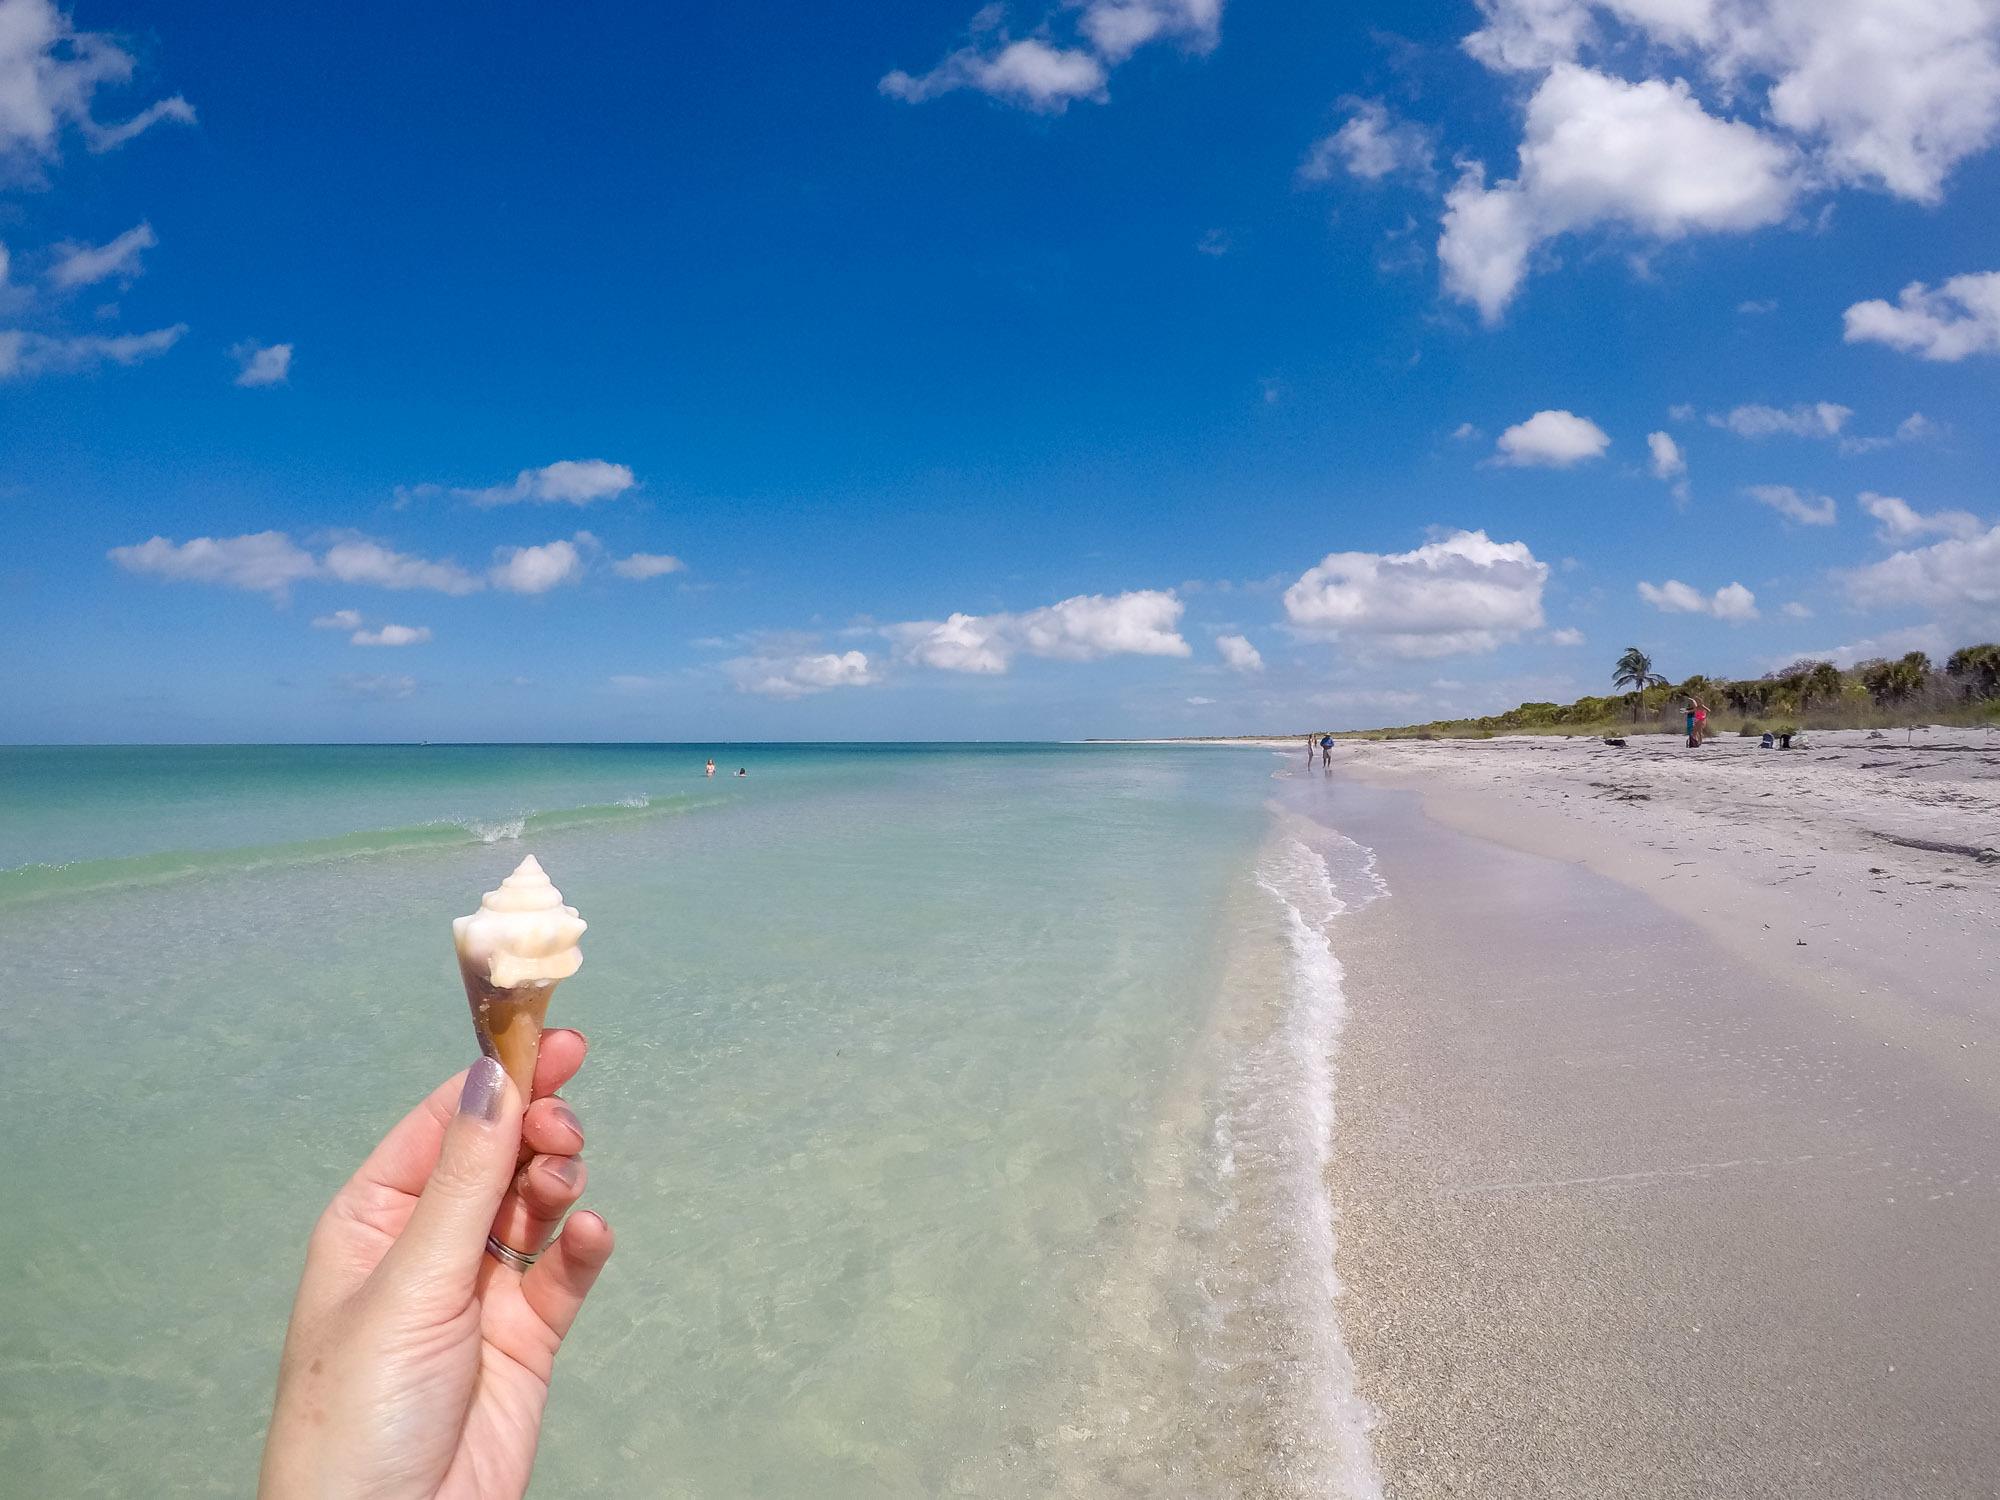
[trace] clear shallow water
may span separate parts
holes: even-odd
[[[251,1472],[303,1235],[327,1195],[395,1114],[474,1052],[445,928],[530,847],[592,923],[584,971],[558,994],[554,1019],[589,1032],[593,1057],[570,1093],[591,1130],[592,1202],[618,1226],[621,1249],[563,1361],[536,1488],[620,1495],[1373,1494],[1364,1427],[1335,1322],[1331,1213],[1319,1184],[1333,1115],[1329,1059],[1344,1004],[1329,930],[1380,890],[1367,852],[1273,803],[1275,758],[1259,753],[1067,747],[717,747],[750,778],[700,777],[705,747],[0,751],[0,940],[28,980],[0,1011],[0,1117],[23,1150],[0,1243],[16,1274],[0,1286],[0,1455],[26,1493],[241,1495]]]

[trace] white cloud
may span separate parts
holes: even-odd
[[[581,579],[584,569],[583,560],[576,544],[568,540],[557,540],[543,545],[496,549],[496,559],[488,575],[495,588],[522,594],[538,594]]]
[[[1078,662],[1121,654],[1188,656],[1192,650],[1176,629],[1185,605],[1172,591],[1142,590],[1111,596],[1079,595],[1032,611],[975,616],[956,612],[943,621],[914,621],[885,627],[883,632],[895,645],[899,659],[940,670],[989,674],[1006,673],[1016,653]]]
[[[1663,241],[1693,233],[1745,231],[1783,220],[1804,190],[1867,185],[1906,199],[1935,204],[1957,163],[1988,147],[2000,133],[2000,10],[1987,0],[1478,0],[1485,24],[1466,39],[1467,50],[1491,69],[1542,76],[1528,107],[1517,177],[1488,190],[1472,171],[1448,200],[1444,258],[1447,289],[1496,321],[1525,275],[1532,248],[1556,236],[1598,225],[1620,225]],[[1630,82],[1592,68],[1641,68],[1658,76]],[[1560,194],[1563,175],[1550,168],[1582,162],[1586,169]],[[1694,88],[1740,117],[1711,115]]]
[[[352,609],[340,609],[317,617],[311,622],[314,628],[352,631],[360,628],[363,624],[363,617],[360,611]]]
[[[1903,499],[1864,491],[1857,499],[1861,508],[1881,524],[1876,536],[1886,544],[1898,544],[1928,535],[1936,535],[1969,540],[1983,529],[1983,523],[1970,512],[1947,510],[1927,514],[1918,512]]]
[[[1232,670],[1243,673],[1254,673],[1263,671],[1264,664],[1261,654],[1247,638],[1241,635],[1224,634],[1217,636],[1215,644],[1224,664]]]
[[[1744,493],[1796,523],[1811,526],[1829,526],[1835,524],[1837,517],[1837,504],[1831,496],[1805,494],[1791,486],[1771,485],[1747,486]]]
[[[1327,182],[1340,170],[1372,183],[1401,172],[1427,178],[1432,171],[1435,148],[1430,132],[1410,122],[1395,119],[1380,101],[1357,99],[1347,101],[1351,116],[1336,130],[1313,144],[1297,171],[1299,179],[1306,182]]]
[[[1476,306],[1487,323],[1497,323],[1528,273],[1530,256],[1537,246],[1568,233],[1611,226],[1664,242],[1699,233],[1742,231],[1777,223],[1787,216],[1802,188],[1795,150],[1749,125],[1710,116],[1683,81],[1630,81],[1564,62],[1552,68],[1529,101],[1516,176],[1487,187],[1483,165],[1469,164],[1447,197],[1439,255],[1449,293]]]
[[[1704,595],[1698,590],[1678,580],[1670,579],[1659,585],[1641,581],[1636,587],[1643,600],[1658,610],[1671,613],[1702,613],[1735,624],[1759,618],[1753,592],[1739,583],[1732,583],[1716,590],[1713,595]]]
[[[143,543],[112,548],[106,556],[126,570],[174,581],[203,583],[282,595],[295,583],[314,576],[318,569],[313,557],[278,530],[224,538],[198,537],[178,544],[158,535]]]
[[[1797,659],[1827,660],[1844,669],[1866,660],[1898,657],[1911,650],[1924,651],[1935,659],[1945,656],[1957,643],[1947,637],[1935,623],[1887,631],[1878,636],[1860,639],[1851,643],[1816,649],[1801,653],[1791,653],[1770,663],[1772,670],[1781,669]]]
[[[1602,456],[1610,443],[1608,435],[1592,421],[1565,410],[1544,410],[1503,431],[1497,440],[1495,462],[1511,466],[1567,467]]]
[[[397,590],[425,589],[457,596],[480,590],[482,582],[452,561],[434,561],[408,554],[399,553],[376,542],[363,538],[340,541],[329,548],[321,561],[325,575],[341,582]]]
[[[1922,607],[1958,624],[1974,626],[1982,631],[2000,627],[2000,525],[1969,536],[1951,538],[1924,547],[1897,552],[1889,558],[1839,575],[1852,602],[1861,607]]]
[[[957,50],[927,73],[916,77],[897,69],[880,80],[880,92],[913,104],[966,87],[1039,112],[1060,113],[1075,99],[1105,99],[1107,74],[1101,62],[1087,51],[1054,47],[1035,38],[1009,42],[989,54],[974,45]]]
[[[1789,618],[1798,619],[1808,619],[1814,617],[1814,612],[1809,606],[1797,601],[1789,601],[1782,606],[1782,613]]]
[[[1541,600],[1549,569],[1521,542],[1498,543],[1481,531],[1460,531],[1403,554],[1332,553],[1287,588],[1282,601],[1289,621],[1303,631],[1337,637],[1359,635],[1393,655],[1420,657],[1490,651],[1543,623]]]
[[[1676,440],[1664,430],[1648,433],[1647,442],[1651,458],[1651,474],[1662,481],[1671,481],[1686,475],[1687,467],[1684,456]]]
[[[1214,704],[1216,700],[1209,697],[1196,695],[1186,697],[1185,702],[1193,706],[1208,706]]]
[[[65,127],[80,127],[92,151],[115,148],[163,119],[193,123],[193,108],[177,96],[152,105],[124,124],[104,127],[92,117],[91,107],[98,88],[127,82],[134,70],[134,59],[105,34],[77,30],[51,0],[0,0],[0,175],[33,175],[36,164],[54,158]]]
[[[429,627],[412,627],[399,624],[385,624],[375,631],[357,630],[350,637],[352,645],[368,647],[398,647],[424,643],[432,640],[432,632]]]
[[[1030,110],[1059,114],[1076,100],[1105,101],[1109,72],[1140,48],[1156,41],[1177,41],[1189,52],[1207,52],[1218,40],[1223,0],[1069,0],[1032,36],[1015,39],[1005,30],[1005,5],[991,3],[973,16],[970,41],[921,76],[895,69],[880,80],[879,92],[914,104],[962,89],[970,89]],[[1071,15],[1075,16],[1073,41],[1050,40],[1056,18]]]
[[[843,686],[867,686],[879,680],[866,655],[857,649],[842,653],[804,654],[787,657],[762,656],[736,659],[725,664],[741,692],[782,699],[793,699]]]
[[[240,369],[233,383],[239,387],[254,388],[286,383],[295,346],[289,343],[261,346],[252,341],[243,341],[231,347],[230,356],[238,362]]]
[[[1975,354],[2000,352],[2000,271],[1954,276],[1934,290],[1917,281],[1903,288],[1894,305],[1878,298],[1851,305],[1844,314],[1845,340],[1850,343],[1873,341],[1935,361],[1954,362]]]
[[[612,563],[612,570],[622,577],[634,580],[647,580],[684,570],[685,564],[679,557],[663,554],[635,553]]]
[[[102,153],[122,145],[163,121],[192,125],[197,123],[197,116],[193,106],[183,96],[175,95],[156,102],[121,124],[105,126],[86,119],[83,128],[89,149],[94,153]]]
[[[1566,647],[1582,646],[1585,642],[1585,637],[1582,631],[1573,627],[1565,627],[1550,631],[1547,638],[1551,644]]]
[[[1102,56],[1114,65],[1125,60],[1138,48],[1156,40],[1173,39],[1195,52],[1211,51],[1218,41],[1223,0],[1085,0],[1080,27]]]
[[[142,334],[55,336],[17,330],[0,330],[0,380],[28,378],[46,373],[74,373],[88,371],[107,363],[128,367],[171,349],[188,331],[184,323]]]
[[[149,223],[143,222],[104,245],[92,246],[65,243],[55,247],[58,258],[47,274],[55,286],[66,290],[115,278],[127,282],[141,274],[140,258],[145,250],[158,245],[157,237]]]
[[[1708,423],[1747,439],[1757,439],[1777,435],[1817,438],[1832,438],[1838,436],[1853,413],[1850,408],[1829,401],[1782,408],[1755,404],[1741,405],[1724,414],[1709,414]]]
[[[535,469],[522,469],[510,484],[474,489],[458,488],[452,492],[484,507],[518,503],[566,503],[579,506],[621,495],[638,484],[630,466],[598,459],[560,461]]]

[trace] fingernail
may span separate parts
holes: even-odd
[[[576,1157],[556,1157],[547,1159],[547,1169],[555,1175],[566,1188],[574,1188],[580,1179],[581,1165]]]
[[[505,1074],[497,1060],[483,1056],[469,1070],[461,1095],[459,1113],[473,1115],[490,1122],[497,1118],[501,1110]]]
[[[566,1104],[558,1103],[553,1112],[558,1122],[565,1125],[573,1131],[581,1138],[583,1134],[580,1119]]]

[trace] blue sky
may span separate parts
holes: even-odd
[[[0,737],[12,740],[909,738],[1219,733],[1400,722],[1607,689],[1611,660],[1636,641],[1668,672],[1755,673],[1802,652],[1940,650],[2000,634],[1995,370],[2000,370],[2000,8],[1943,0],[1525,0],[1337,7],[1272,0],[1067,0],[1009,5],[462,6],[305,8],[0,0],[0,627]]]

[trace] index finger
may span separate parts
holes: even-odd
[[[543,1031],[532,1082],[531,1101],[556,1092],[576,1074],[585,1059],[589,1044],[582,1033],[569,1028],[557,1028]]]

